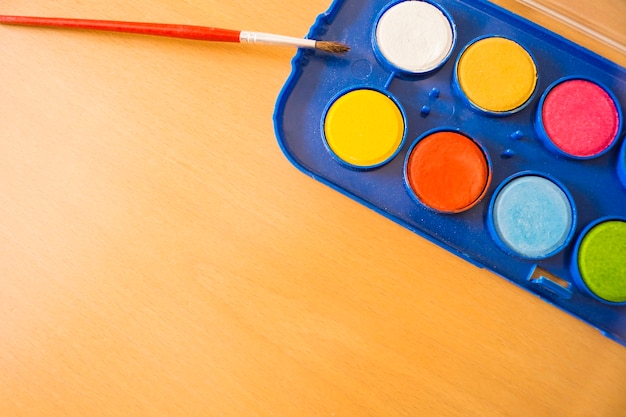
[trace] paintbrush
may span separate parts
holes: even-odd
[[[242,31],[209,27],[186,25],[154,23],[130,22],[64,18],[51,18],[20,16],[12,16],[0,15],[0,23],[5,24],[82,29],[140,34],[196,40],[286,46],[315,49],[331,53],[345,53],[351,50],[348,46],[338,42],[299,38],[260,32]]]

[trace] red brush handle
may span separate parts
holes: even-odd
[[[240,42],[240,31],[208,27],[185,25],[150,23],[79,19],[59,18],[49,18],[18,16],[0,16],[0,23],[20,25],[47,27],[55,27],[98,30],[151,35],[178,38],[210,41],[233,42]]]

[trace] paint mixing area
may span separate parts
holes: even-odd
[[[11,0],[0,5],[0,15],[72,19],[62,28],[0,24],[0,82],[0,416],[495,416],[626,416],[626,5],[622,0],[579,1],[537,0],[334,0],[252,2],[117,0],[110,2],[61,0],[50,5]],[[76,19],[154,23],[166,37],[78,28]],[[268,37],[238,30],[250,30],[299,38],[287,47],[266,45]],[[198,41],[199,26],[209,27],[211,41]],[[184,32],[196,40],[171,35]]]

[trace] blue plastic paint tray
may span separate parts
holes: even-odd
[[[416,74],[394,69],[377,49],[375,33],[379,19],[384,12],[398,3],[385,0],[337,0],[314,22],[309,38],[344,42],[352,48],[348,54],[337,56],[317,51],[299,51],[293,60],[293,70],[278,99],[275,114],[275,128],[280,146],[291,162],[305,173],[476,265],[488,269],[595,327],[609,337],[626,346],[626,300],[599,295],[603,284],[594,269],[610,266],[608,286],[613,294],[623,292],[626,285],[626,259],[621,258],[626,242],[623,232],[626,219],[626,144],[623,137],[623,107],[626,103],[626,70],[617,65],[539,26],[486,1],[476,0],[444,0],[431,2],[447,16],[453,25],[455,40],[448,59],[434,70]],[[489,176],[478,202],[460,210],[441,210],[421,200],[408,178],[413,154],[429,136],[441,131],[459,133],[471,139],[485,156]],[[535,62],[537,77],[534,92],[525,103],[512,111],[493,114],[470,101],[457,80],[457,66],[468,47],[478,40],[492,37],[508,39],[522,45]],[[397,150],[386,159],[364,169],[340,158],[330,145],[325,125],[335,101],[351,92],[365,90],[381,93],[397,106],[404,120],[404,137]],[[551,127],[542,126],[541,117],[555,88],[568,81],[589,81],[602,88],[615,106],[612,116],[618,119],[617,133],[611,145],[594,155],[570,155],[545,141]],[[524,233],[524,210],[516,211],[519,205],[530,209],[545,204],[564,204],[546,214],[553,216],[570,206],[570,217],[550,222],[546,232],[541,229],[532,233],[552,233],[549,229],[565,227],[561,241],[541,254],[515,247],[515,237],[505,236],[511,230]],[[506,192],[514,193],[513,181],[526,177],[544,180],[555,186],[536,190],[520,194],[517,200],[505,200]],[[426,157],[416,169],[427,169],[431,161]],[[611,230],[622,231],[604,239]],[[616,254],[604,256],[617,246]]]

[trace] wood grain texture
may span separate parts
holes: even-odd
[[[272,118],[276,98],[289,73],[292,49],[204,43],[130,35],[9,27],[1,27],[0,106],[0,416],[86,416],[582,416],[624,417],[626,412],[626,350],[584,324],[488,272],[480,270],[298,172],[281,153],[274,136]],[[281,0],[224,2],[209,0],[137,0],[32,2],[3,0],[0,13],[193,24],[303,35],[329,1],[286,2]],[[538,20],[623,64],[626,60],[561,25],[505,0],[499,2]],[[600,2],[575,1],[571,6],[595,9]],[[625,17],[607,14],[606,19],[617,23]]]

